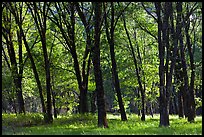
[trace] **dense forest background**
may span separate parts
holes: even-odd
[[[141,120],[145,121],[145,115],[149,115],[160,114],[160,125],[169,126],[169,114],[175,114],[181,117],[188,118],[188,121],[194,121],[195,115],[202,115],[202,2],[2,2],[2,112],[10,113],[42,112],[46,123],[52,123],[53,119],[62,114],[89,113],[98,113],[98,126],[109,127],[106,118],[106,113],[121,114],[121,120],[127,120],[126,113],[135,113],[141,116]]]

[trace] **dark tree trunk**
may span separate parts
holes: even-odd
[[[190,111],[188,117],[188,121],[190,122],[194,121],[195,115],[195,104],[194,91],[194,87],[195,73],[195,69],[194,60],[192,48],[192,45],[190,41],[190,36],[188,30],[189,32],[190,22],[191,21],[187,21],[187,25],[185,27],[185,32],[187,45],[188,51],[190,57],[190,61],[191,77],[190,82],[189,97],[189,106],[188,106]]]
[[[42,107],[42,111],[44,114],[44,115],[46,114],[46,110],[44,102],[43,94],[42,93],[42,89],[41,82],[40,82],[36,67],[34,61],[34,60],[30,51],[30,49],[27,42],[26,37],[23,31],[22,26],[22,16],[20,19],[15,13],[14,15],[15,19],[20,31],[20,34],[18,35],[22,36],[22,40],[24,41],[24,45],[25,45],[28,56],[29,60],[30,58],[31,64],[33,71],[36,81],[39,91],[41,101]],[[34,41],[33,45],[33,47],[35,43]],[[20,58],[19,59],[20,61]]]
[[[175,88],[173,87],[172,86],[172,78],[174,70],[175,70],[176,58],[178,48],[177,40],[175,39],[176,33],[173,37],[173,48],[169,47],[169,29],[169,18],[173,20],[173,10],[172,3],[170,2],[166,2],[165,5],[164,17],[164,21],[162,25],[164,25],[163,30],[163,43],[165,43],[167,50],[166,68],[166,96],[167,108],[168,110],[169,100],[170,98],[172,103],[172,107],[174,107],[172,98],[171,97],[172,95],[172,88]],[[170,68],[169,73],[168,70],[169,61],[171,61]],[[168,118],[168,126],[169,124],[169,115],[167,110],[167,114],[166,114]],[[174,28],[173,22],[171,27]],[[171,54],[171,52],[173,49],[173,54]]]
[[[57,118],[57,113],[58,115],[55,101],[56,94],[54,84],[54,77],[52,74],[52,86],[51,91],[52,97],[52,101],[54,112],[54,118]]]
[[[140,75],[139,69],[137,65],[138,64],[137,61],[134,51],[132,43],[130,38],[129,33],[127,29],[126,24],[125,17],[123,17],[125,32],[126,30],[126,34],[128,38],[130,47],[131,48],[131,52],[133,57],[134,64],[136,72],[137,79],[139,84],[139,91],[141,92],[142,100],[142,115],[141,120],[144,121],[145,121],[145,106],[144,102],[145,104],[144,100],[145,96],[144,90],[142,86],[142,83]]]
[[[47,118],[48,118],[46,122],[48,123],[52,123],[53,118],[52,117],[52,105],[51,94],[51,90],[50,75],[50,65],[47,54],[46,42],[46,38],[45,34],[46,34],[45,28],[46,28],[45,26],[43,33],[43,35],[41,41],[42,39],[42,44],[44,59],[45,66],[46,78],[46,84],[47,100]]]
[[[181,86],[179,87],[178,96],[178,113],[179,117],[184,118],[184,112],[183,99],[183,93],[182,95],[183,90],[183,86]]]
[[[169,121],[167,105],[166,98],[166,89],[164,84],[165,78],[164,71],[165,73],[164,63],[164,59],[165,45],[162,44],[165,42],[162,42],[162,27],[161,10],[161,3],[157,2],[155,4],[157,17],[159,18],[157,18],[158,24],[158,40],[159,56],[160,62],[159,67],[159,71],[160,83],[159,87],[160,91],[160,96],[159,100],[160,104],[160,122],[159,126],[169,126]]]
[[[116,60],[115,60],[114,41],[114,6],[112,1],[111,3],[111,24],[110,33],[109,31],[107,19],[107,17],[106,12],[105,15],[105,20],[106,34],[108,41],[110,49],[111,60],[112,66],[112,74],[114,83],[115,91],[116,91],[119,105],[119,107],[121,115],[121,119],[122,121],[126,121],[127,119],[126,113],[124,107],[124,105],[122,99],[120,85],[118,76]],[[104,10],[105,13],[106,11]]]
[[[92,91],[94,92],[91,94],[91,113],[95,113],[96,111],[96,104],[95,103],[96,99],[96,95],[97,95],[96,91]]]
[[[22,85],[21,85],[23,70],[22,66],[21,65],[19,69],[19,73],[18,74],[18,69],[16,59],[14,47],[13,42],[13,38],[11,32],[11,28],[3,28],[3,35],[6,41],[7,45],[8,52],[11,64],[11,72],[13,79],[14,84],[17,97],[19,113],[24,113],[25,115],[24,99],[23,100],[22,89]],[[17,32],[18,37],[18,41],[20,45],[19,46],[20,50],[22,50],[22,39],[19,34],[19,32]],[[22,60],[21,61],[22,57],[22,53],[19,53],[21,57],[19,57],[20,59],[21,62]],[[7,17],[7,18],[9,22],[9,17]],[[8,30],[6,31],[4,33],[4,30]],[[20,41],[21,39],[21,43]]]
[[[164,109],[163,114],[165,118],[164,126],[169,126],[169,106],[170,98],[171,86],[172,78],[173,68],[171,68],[170,73],[169,70],[169,66],[170,56],[171,48],[169,46],[169,21],[168,23],[169,19],[169,10],[170,6],[168,2],[165,2],[164,5],[164,13],[162,25],[162,43],[164,47],[166,47],[166,62],[164,68],[165,70],[164,74],[166,71],[166,83],[165,87],[166,85],[164,92],[165,100],[164,98],[165,110]],[[172,64],[175,62],[172,62],[171,65],[172,66]],[[165,49],[164,48],[164,51],[165,53]],[[162,125],[161,123],[160,127]]]
[[[177,94],[174,86],[173,91],[174,92],[173,101],[174,109],[175,113],[173,114],[178,114],[178,104],[177,106],[178,102],[178,99],[177,101],[178,97],[178,92]]]
[[[47,100],[47,117],[48,115],[47,123],[52,123],[53,118],[52,117],[52,105],[51,92],[50,73],[50,65],[47,53],[46,42],[46,24],[45,26],[46,22],[44,25],[45,25],[43,29],[42,36],[41,41],[42,39],[42,44],[44,59],[45,66],[46,78],[46,84]]]
[[[74,61],[74,67],[75,73],[77,80],[78,84],[78,88],[80,92],[79,100],[79,113],[84,113],[88,112],[87,95],[88,83],[89,69],[90,65],[90,61],[88,58],[87,70],[87,74],[85,74],[86,68],[86,60],[90,52],[91,42],[90,33],[90,29],[86,20],[85,16],[81,10],[79,6],[78,2],[72,2],[67,4],[63,3],[62,2],[62,5],[59,4],[61,3],[55,4],[55,8],[56,8],[59,15],[60,16],[62,16],[62,19],[65,24],[69,24],[66,26],[69,31],[67,32],[64,30],[62,22],[59,22],[58,18],[54,12],[50,9],[51,14],[54,16],[54,19],[49,17],[50,21],[51,20],[58,26],[67,45],[66,49],[67,48],[71,54]],[[75,38],[75,8],[74,10],[75,7],[85,27],[87,38],[87,43],[86,48],[84,54],[83,62],[82,66],[82,70],[80,70],[79,63],[76,51]],[[65,8],[66,12],[61,12],[59,8],[61,6],[62,6]],[[70,13],[69,15],[70,21],[65,17],[67,17],[66,13]],[[69,8],[65,7],[68,6]],[[81,74],[82,71],[82,76]]]
[[[22,35],[21,35],[19,30],[17,30],[17,34],[19,49],[19,69],[17,79],[17,84],[18,88],[17,86],[18,93],[18,97],[20,100],[20,105],[21,103],[19,111],[20,113],[24,113],[25,115],[25,107],[22,91],[22,85],[23,69],[23,65],[24,67],[22,56]]]
[[[101,8],[102,7],[101,3],[97,2],[93,2],[94,10],[95,13],[94,18],[95,23],[94,26],[95,31],[94,40],[93,58],[92,59],[94,68],[94,72],[96,85],[97,98],[98,112],[98,126],[101,127],[107,128],[108,126],[106,115],[105,102],[104,97],[104,93],[103,82],[101,69],[100,64],[100,36],[101,22],[102,17]]]
[[[138,88],[137,92],[138,90],[137,95],[138,99],[137,102],[138,112],[138,116],[142,115],[141,114],[140,101],[141,103],[140,98],[140,92]]]
[[[28,56],[31,62],[31,65],[35,78],[39,92],[41,103],[42,107],[42,111],[45,117],[46,113],[46,108],[45,106],[43,94],[42,87],[39,77],[35,63],[32,55],[30,51],[30,49],[27,42],[25,35],[23,31],[22,26],[19,26],[21,31],[22,37],[23,35],[24,45],[25,45]]]
[[[78,84],[80,91],[80,100],[79,105],[80,109],[80,113],[84,113],[88,112],[87,95],[87,90],[85,70],[85,60],[86,58],[83,61],[82,68],[83,66],[82,71],[82,75],[81,77],[80,67],[79,69],[79,64],[76,51],[75,40],[75,23],[74,6],[75,8],[74,3],[71,3],[70,5],[71,17],[70,15],[71,23],[71,33],[69,34],[71,38],[70,44],[71,42],[72,48],[71,53],[74,60],[74,66],[77,78]],[[87,58],[87,55],[85,55],[86,56]]]
[[[179,42],[180,46],[181,62],[183,70],[182,75],[182,76],[184,79],[184,93],[185,91],[184,96],[185,99],[184,106],[188,107],[187,108],[187,113],[185,113],[185,116],[187,117],[189,116],[189,112],[191,111],[190,103],[189,105],[190,100],[189,87],[188,80],[187,67],[185,55],[185,49],[183,41],[182,28],[182,24],[180,23],[181,21],[182,6],[182,2],[178,2],[176,7],[177,9],[177,13],[181,13],[179,14],[178,15],[178,21],[179,25],[177,26],[179,26],[178,33]],[[184,111],[185,112],[185,108]]]
[[[37,28],[41,39],[43,53],[45,69],[46,79],[46,87],[47,99],[46,103],[47,103],[46,109],[46,113],[45,122],[48,123],[48,124],[53,122],[52,113],[52,103],[51,94],[50,71],[50,65],[47,53],[46,40],[46,27],[47,13],[48,13],[47,11],[49,7],[48,3],[46,2],[44,2],[42,9],[41,16],[38,11],[40,9],[37,9],[42,7],[38,7],[37,3],[33,2],[32,5],[34,6],[33,9],[31,8],[30,4],[27,4],[31,11],[34,10],[34,12],[31,12],[31,13],[33,17]],[[43,21],[43,22],[40,21],[44,20]]]
[[[182,73],[181,66],[182,68],[181,64],[180,55],[178,51],[177,52],[177,56],[175,68],[175,80],[177,85],[179,85],[178,89],[178,93],[177,97],[178,99],[178,113],[179,117],[184,118],[184,106],[183,101],[184,103],[183,99],[184,100],[183,90],[184,90],[182,82],[183,82]]]

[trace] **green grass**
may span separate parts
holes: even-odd
[[[53,124],[48,125],[42,124],[42,119],[43,119],[42,115],[38,114],[32,114],[20,115],[16,116],[15,114],[2,114],[2,134],[5,135],[64,135],[202,135],[202,116],[197,116],[194,123],[190,123],[185,119],[179,119],[178,116],[170,115],[170,127],[159,127],[159,115],[154,115],[154,117],[146,116],[146,121],[141,121],[139,117],[135,114],[128,115],[128,121],[121,121],[119,116],[108,114],[107,115],[108,122],[109,128],[97,128],[97,115],[85,114],[87,115],[81,115],[77,114],[68,116],[60,116],[56,119],[54,119]]]

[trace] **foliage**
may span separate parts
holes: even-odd
[[[53,21],[55,14],[57,18],[55,21],[62,22],[62,26],[65,34],[69,34],[73,33],[76,47],[77,59],[79,63],[79,70],[81,71],[83,67],[84,55],[87,44],[86,30],[77,10],[75,9],[74,13],[75,19],[74,32],[72,32],[70,26],[71,22],[69,8],[66,6],[73,3],[54,2],[46,2],[50,7],[47,14],[46,29],[46,38],[49,61],[50,65],[51,87],[55,101],[55,105],[60,115],[70,115],[55,120],[56,124],[53,128],[50,124],[50,129],[45,134],[59,124],[56,122],[65,122],[75,123],[71,129],[66,129],[70,126],[63,127],[61,134],[70,133],[77,134],[124,134],[130,134],[137,131],[136,134],[145,133],[144,129],[141,131],[137,128],[138,124],[132,124],[131,128],[138,129],[128,132],[128,126],[124,124],[124,130],[119,131],[119,127],[113,133],[108,129],[103,133],[103,129],[98,129],[93,124],[97,125],[95,116],[87,115],[72,115],[78,113],[79,99],[80,92],[74,65],[74,61],[73,56],[59,27]],[[127,8],[128,2],[114,3],[115,19],[121,14],[114,31],[115,56],[121,91],[124,105],[127,113],[130,112],[130,103],[134,104],[134,108],[141,109],[141,96],[138,90],[139,85],[135,71],[134,62],[129,45],[129,42],[123,25],[123,21],[121,11],[123,12],[127,26],[136,56],[136,59],[139,60],[138,53],[141,57],[141,63],[136,64],[144,71],[141,75],[142,83],[145,88],[145,103],[150,103],[154,112],[159,113],[159,103],[158,99],[159,95],[159,56],[157,36],[158,30],[156,21],[153,17],[157,17],[155,11],[155,7],[153,2],[132,2]],[[33,125],[41,123],[41,114],[37,115],[33,117],[29,112],[41,112],[42,108],[38,89],[31,63],[26,50],[24,41],[22,41],[22,59],[24,64],[23,68],[22,87],[22,91],[25,104],[26,115],[17,114],[17,116],[4,114],[2,115],[6,123],[12,123],[14,120],[14,125],[21,126]],[[189,17],[190,23],[189,33],[192,46],[195,68],[194,92],[195,98],[196,109],[202,107],[202,13],[202,3],[196,2],[189,3],[183,2],[183,12],[186,13],[187,7],[191,9],[195,3],[196,6]],[[27,2],[11,2],[12,6],[16,6],[18,16],[22,15],[23,19],[22,28],[25,33],[27,42],[34,60],[42,87],[43,95],[46,103],[46,76],[41,39],[37,30],[37,26],[32,15]],[[11,73],[12,67],[10,69],[8,65],[11,64],[12,60],[9,55],[9,45],[2,34],[2,111],[9,113],[15,112],[15,108],[18,112],[18,103],[14,80]],[[107,110],[119,110],[118,102],[114,87],[114,82],[111,67],[111,61],[108,41],[106,37],[105,25],[103,22],[101,31],[100,50],[101,66]],[[2,2],[2,27],[7,28],[10,24],[11,30],[12,40],[14,48],[17,68],[21,65],[19,59],[20,59],[19,48],[17,33],[19,29],[13,14],[10,14],[11,8],[7,2]],[[95,39],[93,34],[94,30],[93,6],[91,2],[78,2],[79,6],[87,19],[87,25],[90,29],[90,35],[91,43]],[[95,92],[96,86],[93,67],[93,63],[91,60],[88,81],[87,101],[88,99],[89,112],[91,106],[90,102],[92,101],[91,94]],[[172,83],[175,88],[176,105],[178,106],[178,96],[179,87],[185,83],[175,81],[175,74],[173,74],[173,79]],[[190,64],[190,59],[187,47],[185,47],[185,52],[187,67],[187,72],[190,86],[191,73]],[[111,19],[109,15],[111,15],[110,4],[105,2],[107,9],[108,21],[109,27]],[[109,119],[110,126],[122,125],[119,120]],[[157,126],[146,133],[155,132],[159,134],[165,131],[161,128],[157,131]],[[82,128],[87,121],[90,127],[84,129],[84,132],[74,128]],[[178,129],[168,129],[167,134],[180,134],[180,132],[172,131]],[[177,15],[175,10],[173,16],[176,30],[176,19]],[[186,39],[184,29],[183,33],[184,46],[186,46]],[[180,129],[183,134],[192,134],[184,132],[181,125]],[[176,9],[176,3],[173,3],[173,10]],[[39,134],[43,134],[43,130],[39,129]],[[62,8],[62,10],[57,13],[57,8]],[[87,47],[91,50],[93,43]],[[35,3],[40,6],[43,6],[43,3]],[[10,21],[4,17],[11,17]],[[79,119],[83,123],[76,123]],[[43,11],[38,10],[40,15]],[[59,15],[65,13],[63,17]],[[67,40],[71,37],[67,35]],[[49,11],[52,10],[54,14]],[[87,72],[87,65],[85,68]],[[138,111],[133,113],[140,113]],[[172,42],[169,44],[172,46]],[[137,51],[138,47],[139,53]],[[96,130],[91,129],[96,128]]]
[[[10,113],[12,114],[3,113],[2,116],[2,126],[3,128],[7,128],[11,127],[9,128],[24,127],[28,127],[36,125],[39,125],[43,123],[43,115],[39,113],[33,113],[19,114],[15,115],[17,114],[14,114]]]
[[[146,121],[141,121],[139,117],[134,114],[128,115],[128,121],[120,121],[120,116],[109,114],[108,113],[107,117],[109,124],[109,128],[105,129],[106,128],[99,128],[96,126],[97,120],[97,116],[90,114],[83,115],[79,114],[73,114],[75,115],[64,116],[60,116],[54,120],[53,124],[49,125],[39,125],[28,127],[30,126],[22,127],[16,127],[12,130],[4,129],[2,133],[4,135],[202,135],[202,117],[196,117],[195,123],[190,123],[183,119],[178,119],[178,116],[172,115],[170,116],[170,120],[171,126],[167,128],[162,127],[158,127],[159,119],[159,115],[153,115],[155,117],[147,116]],[[7,119],[15,116],[8,116],[3,115],[3,127]]]

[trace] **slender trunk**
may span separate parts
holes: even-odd
[[[17,65],[15,54],[15,53],[12,36],[10,33],[6,36],[5,34],[4,37],[6,39],[7,47],[10,59],[11,65],[11,71],[13,79],[14,84],[17,97],[18,105],[19,113],[25,113],[24,101],[23,98],[22,92],[21,79],[21,75],[19,78],[19,75]],[[19,72],[22,73],[22,72],[23,71]]]
[[[44,59],[45,66],[46,78],[46,84],[47,100],[47,118],[48,118],[46,122],[47,123],[52,123],[53,120],[52,115],[52,103],[51,94],[51,90],[50,75],[50,65],[47,54],[46,42],[46,38],[45,33],[46,35],[45,29],[43,32],[43,36],[41,40],[42,40],[42,44]]]
[[[96,99],[96,91],[93,91],[91,94],[91,113],[95,113],[96,111],[96,107],[95,103]]]
[[[185,99],[185,104],[183,105],[187,106],[187,115],[184,116],[190,117],[189,116],[189,112],[191,112],[190,101],[189,87],[188,80],[187,67],[185,55],[185,49],[183,41],[182,28],[182,24],[180,23],[181,21],[181,14],[178,14],[178,20],[179,24],[178,35],[180,47],[181,61],[182,66],[183,70],[182,74],[184,79],[184,87],[185,97],[184,95]],[[182,2],[178,2],[177,6],[176,9],[177,7],[177,12],[180,13],[182,13]]]
[[[142,115],[141,120],[144,121],[145,121],[145,112],[144,108],[145,110],[144,99],[144,95],[145,97],[143,86],[142,88],[142,83],[140,75],[139,69],[137,65],[138,64],[137,61],[134,51],[132,43],[130,38],[129,33],[126,26],[125,18],[123,17],[125,32],[126,30],[126,34],[128,38],[130,47],[131,48],[131,52],[133,57],[134,64],[136,72],[137,79],[139,84],[139,91],[141,91],[142,101]]]
[[[183,97],[181,92],[184,90],[180,88],[183,88],[180,86],[178,93],[178,113],[179,117],[183,117],[182,118],[184,117],[184,112],[183,101]]]
[[[182,83],[183,79],[182,77],[182,73],[181,66],[182,68],[181,64],[180,55],[178,51],[177,50],[177,55],[175,56],[177,56],[175,68],[175,80],[177,85],[179,85],[178,90],[178,97],[177,95],[178,99],[178,113],[179,117],[184,118],[184,106],[183,101],[184,103],[183,99],[184,100],[183,96],[184,98],[183,93],[183,87]]]
[[[113,81],[115,89],[115,90],[117,94],[118,101],[121,115],[121,120],[126,122],[127,118],[125,111],[124,106],[122,99],[120,85],[118,76],[116,60],[115,60],[114,41],[114,6],[112,1],[111,3],[111,22],[110,35],[109,32],[107,19],[107,15],[105,13],[106,17],[105,15],[105,20],[106,26],[105,24],[106,30],[106,34],[108,41],[110,49],[111,60],[112,66],[112,74],[114,82]]]
[[[82,93],[80,93],[80,107],[81,105],[80,110],[81,110],[80,112],[84,113],[88,112],[87,95],[88,85],[88,81],[90,65],[91,59],[90,60],[91,56],[90,49],[92,45],[91,44],[91,39],[90,34],[91,34],[89,25],[84,14],[81,10],[79,6],[79,3],[77,2],[75,3],[73,3],[76,8],[77,11],[81,19],[85,29],[87,38],[86,41],[86,48],[84,54],[82,66],[82,79],[83,81],[81,82],[83,89]],[[87,67],[87,73],[86,70],[86,65],[87,61],[86,60],[88,56],[89,54],[89,57]]]
[[[48,6],[46,2],[44,2],[42,12],[40,17],[40,15],[38,11],[39,10],[36,4],[37,3],[33,3],[34,7],[34,13],[32,14],[34,19],[37,26],[38,31],[41,39],[43,53],[44,61],[45,70],[46,78],[46,86],[47,100],[46,115],[45,122],[48,123],[48,124],[53,122],[52,113],[52,103],[51,94],[50,71],[50,65],[47,53],[46,40],[46,23],[47,17],[46,10],[47,6]],[[39,21],[42,20],[43,20],[43,22]]]
[[[25,115],[25,107],[22,91],[22,83],[23,69],[24,63],[23,65],[22,52],[22,35],[21,37],[20,32],[21,31],[17,30],[17,34],[19,49],[19,69],[17,79],[18,92],[19,96],[18,94],[21,103],[20,107],[20,111],[18,112],[23,112]]]
[[[190,57],[190,61],[191,77],[190,82],[189,97],[189,104],[190,110],[188,118],[189,123],[190,122],[194,121],[195,115],[195,104],[194,89],[195,72],[195,69],[194,60],[192,46],[190,39],[190,36],[188,32],[189,30],[190,25],[190,21],[188,21],[186,26],[185,27],[185,32],[187,45],[188,51]]]
[[[53,105],[54,113],[54,118],[57,118],[57,110],[56,106],[55,99],[56,94],[54,84],[54,77],[52,74],[52,86],[51,91],[52,97],[53,103],[52,101]]]
[[[39,92],[41,102],[42,108],[42,112],[44,113],[44,117],[46,113],[46,109],[44,101],[42,86],[40,81],[36,66],[32,55],[26,39],[26,37],[23,31],[22,26],[19,26],[21,31],[21,35],[23,36],[24,44],[26,48],[27,53],[31,63],[31,65],[34,75],[37,85]]]
[[[178,114],[178,104],[177,106],[178,102],[178,99],[177,101],[178,97],[178,92],[177,94],[175,89],[174,88],[175,91],[174,92],[175,94],[173,99],[174,103],[175,110],[175,114]]]

